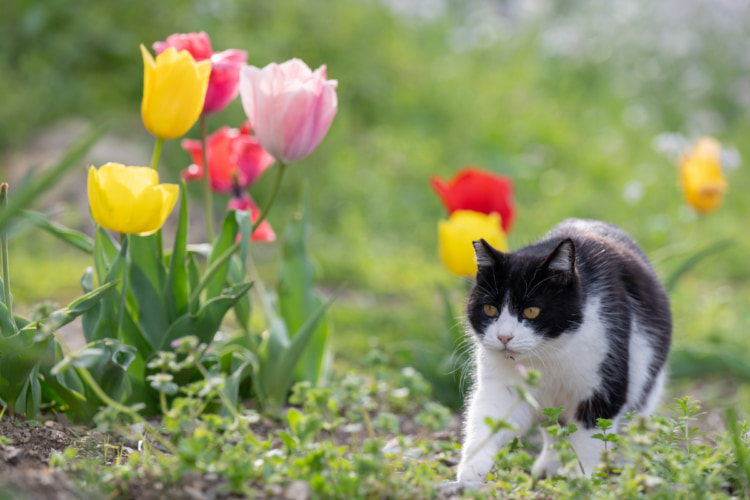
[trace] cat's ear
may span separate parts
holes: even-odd
[[[478,268],[489,267],[499,264],[502,256],[502,253],[492,247],[488,242],[481,238],[480,240],[474,241],[473,244],[475,251],[475,255]]]
[[[561,272],[569,274],[573,274],[575,270],[575,246],[573,242],[569,237],[560,242],[554,250],[548,256],[542,266],[544,268],[551,271]]]

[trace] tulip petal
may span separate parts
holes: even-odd
[[[97,170],[93,166],[89,169],[87,190],[93,218],[102,227],[120,233],[132,234],[153,232],[161,227],[176,201],[180,188],[172,184],[158,184],[158,174],[148,167],[129,167],[119,164],[109,163]]]
[[[245,66],[240,72],[240,94],[241,102],[251,128],[253,128],[257,122],[256,114],[255,91],[255,81],[260,71],[257,67],[251,66]]]
[[[334,81],[327,82],[318,80],[307,85],[312,99],[307,106],[307,112],[299,124],[299,128],[295,131],[289,131],[288,145],[284,155],[288,158],[293,158],[297,159],[306,157],[315,150],[326,134],[337,112],[337,98]]]
[[[510,233],[515,217],[515,205],[513,199],[513,181],[508,177],[484,171],[474,167],[466,167],[459,171],[448,183],[435,176],[430,179],[431,184],[443,203],[448,213],[451,214],[457,210],[469,210],[486,214],[497,213],[501,216],[504,233]]]
[[[697,212],[705,214],[715,210],[722,204],[728,185],[721,169],[721,145],[717,140],[707,137],[702,137],[695,144],[691,151],[684,155],[680,164],[680,178],[686,201]]]
[[[242,69],[240,79],[240,93],[244,109],[263,149],[282,162],[287,163],[300,159],[310,154],[319,144],[327,132],[337,111],[336,80],[326,80],[326,69],[323,65],[314,72],[300,59],[293,59],[279,65],[272,63],[261,69],[249,66]]]
[[[474,250],[472,242],[483,238],[494,247],[501,251],[508,251],[507,239],[501,228],[500,216],[496,213],[486,214],[465,210],[459,210],[450,215],[449,221],[438,221],[438,237],[439,253],[441,260],[449,271],[455,275],[468,277],[474,275],[477,270]]]
[[[218,112],[224,109],[228,103],[235,99],[239,93],[240,70],[244,65],[248,54],[244,51],[234,49],[230,49],[225,51],[213,54],[210,59],[212,67],[205,101],[203,110],[203,114],[209,114]]]
[[[138,205],[135,210],[150,210],[151,216],[144,219],[139,232],[140,236],[146,236],[159,230],[164,224],[175,205],[180,194],[180,187],[176,184],[161,184],[148,189],[138,200]]]
[[[99,226],[106,227],[110,210],[105,198],[101,196],[101,190],[99,174],[98,170],[95,167],[91,166],[88,173],[87,190],[92,216]]]
[[[190,182],[198,180],[202,180],[203,176],[203,167],[194,163],[183,170],[181,174],[181,178],[186,182]]]
[[[100,169],[100,175],[107,179],[116,177],[118,182],[122,185],[136,197],[146,188],[157,185],[159,181],[158,173],[150,167],[134,166],[124,166],[120,164],[109,163],[104,165]]]
[[[243,190],[255,183],[262,173],[273,165],[275,161],[274,157],[264,150],[260,145],[257,139],[247,134],[241,134],[232,142],[231,149],[231,153],[233,162],[237,167],[237,179],[238,187]]]
[[[155,62],[145,47],[141,46],[144,60],[144,95],[141,108],[142,118],[145,126],[153,135],[165,139],[175,138],[185,134],[197,120],[203,108],[212,64],[207,60],[196,63],[188,51],[177,52],[174,48],[170,47],[156,57]]]
[[[107,228],[117,232],[130,234],[135,232],[131,230],[132,225],[131,220],[137,215],[132,210],[136,200],[136,196],[130,191],[125,183],[121,182],[118,177],[120,173],[104,172],[100,171],[100,184],[102,197],[106,198],[108,206],[112,208],[108,218],[108,223]]]
[[[155,232],[163,225],[174,206],[179,196],[179,186],[172,184],[161,184],[159,185],[150,187],[142,192],[133,205],[134,222],[129,229],[131,233],[136,233],[144,236]]]
[[[165,42],[155,42],[152,47],[158,55],[171,47],[179,51],[186,50],[193,56],[196,61],[207,59],[211,57],[213,52],[210,39],[204,31],[197,33],[173,34],[168,36]]]

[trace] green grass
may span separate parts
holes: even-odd
[[[123,427],[122,415],[104,412],[97,419],[99,430],[115,429],[121,432],[93,451],[78,445],[52,455],[52,467],[63,471],[81,487],[97,485],[106,496],[117,497],[156,489],[178,499],[191,491],[215,488],[244,497],[283,491],[294,481],[302,481],[316,498],[433,498],[455,478],[449,464],[459,458],[458,429],[448,410],[432,402],[426,382],[416,372],[379,370],[373,379],[349,374],[325,389],[313,389],[306,385],[296,386],[292,400],[295,406],[285,414],[263,417],[251,410],[243,411],[249,426],[238,426],[216,415],[190,416],[190,409],[215,397],[214,390],[197,392],[204,384],[185,388],[161,422],[172,453],[162,453],[157,445],[145,445],[142,450],[123,453],[119,446],[127,435],[133,441],[143,438]],[[734,421],[728,433],[707,427],[700,404],[686,397],[675,399],[661,417],[627,417],[623,433],[616,435],[601,421],[599,439],[607,441],[603,464],[589,477],[576,477],[577,457],[565,438],[576,429],[561,426],[555,421],[562,408],[544,410],[551,418],[546,431],[558,437],[555,446],[566,474],[538,481],[529,471],[539,451],[539,439],[532,432],[499,450],[487,484],[465,492],[464,498],[525,498],[532,497],[621,499],[626,498],[739,498],[747,491],[745,459],[734,452],[746,450],[747,423]]]
[[[89,256],[71,247],[63,246],[54,237],[36,230],[30,230],[10,239],[9,250],[11,269],[11,283],[15,302],[20,308],[20,313],[25,313],[36,303],[52,300],[62,306],[81,295],[83,291],[79,282],[85,269],[93,264]]]

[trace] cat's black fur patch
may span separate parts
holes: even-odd
[[[558,225],[539,242],[512,253],[500,253],[483,242],[475,242],[479,267],[476,282],[467,301],[467,317],[475,332],[481,336],[493,319],[482,313],[483,304],[495,304],[499,311],[505,307],[547,340],[564,335],[575,335],[582,321],[587,300],[597,297],[601,300],[600,314],[609,350],[599,367],[600,385],[588,399],[579,402],[574,415],[587,428],[595,427],[597,418],[612,418],[620,414],[627,402],[629,378],[629,359],[642,353],[629,353],[632,324],[635,320],[646,333],[652,356],[645,386],[630,404],[626,411],[638,411],[645,403],[666,360],[671,340],[671,315],[667,296],[644,253],[628,235],[615,226],[597,221],[569,219]],[[523,308],[537,306],[545,313],[532,320],[522,316]],[[566,269],[565,258],[571,258],[570,268]]]

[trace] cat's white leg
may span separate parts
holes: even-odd
[[[549,435],[546,429],[542,428],[543,444],[543,448],[540,454],[537,458],[532,468],[532,475],[540,478],[551,477],[559,473],[561,466],[561,464],[557,457],[557,453],[553,448],[555,441],[553,437]]]
[[[659,403],[660,403],[666,377],[666,371],[662,368],[656,379],[644,406],[638,413],[648,416],[652,415],[655,411]]]
[[[585,475],[591,475],[601,460],[601,453],[605,448],[604,442],[591,436],[602,431],[595,429],[586,429],[582,422],[576,422],[578,429],[575,433],[571,434],[568,439],[570,443],[577,455]],[[613,421],[613,428],[618,429],[617,421]],[[576,467],[576,475],[581,473],[580,467]],[[610,443],[609,446],[614,446],[614,443]]]
[[[484,483],[492,466],[496,452],[514,437],[528,428],[532,420],[531,409],[524,402],[518,402],[516,393],[511,388],[485,383],[472,396],[465,423],[465,437],[461,452],[461,458],[457,472],[457,483],[468,486],[476,486]],[[493,434],[484,420],[488,417],[494,420],[504,419],[516,428],[513,430],[503,430]]]

